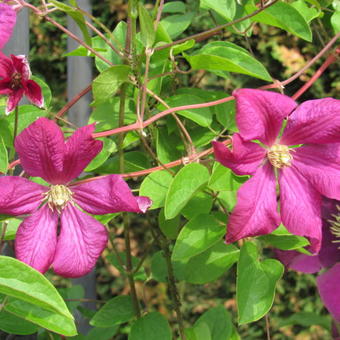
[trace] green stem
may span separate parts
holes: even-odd
[[[16,106],[14,113],[14,122],[13,139],[13,148],[10,149],[9,158],[10,162],[14,161],[15,154],[15,150],[14,145],[15,145],[15,141],[18,131],[18,116],[19,112],[18,110],[18,106]],[[9,170],[9,174],[12,175],[13,175],[14,171],[14,168],[13,168]]]

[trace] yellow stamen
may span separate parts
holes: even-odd
[[[291,162],[293,158],[291,154],[290,153],[288,146],[279,144],[274,144],[267,153],[267,156],[271,164],[275,167],[280,169],[284,167],[285,166],[291,166]]]
[[[55,209],[60,213],[62,209],[64,209],[68,202],[72,201],[72,196],[73,194],[69,188],[64,185],[52,185],[47,193],[45,193],[45,196],[47,200],[47,203],[51,210]]]

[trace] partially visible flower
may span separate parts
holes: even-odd
[[[94,124],[79,129],[65,142],[61,129],[54,122],[44,118],[40,118],[19,134],[15,141],[15,148],[20,158],[22,167],[28,175],[41,177],[51,185],[49,187],[37,184],[22,177],[12,176],[5,176],[0,178],[0,213],[16,216],[30,214],[20,225],[16,235],[15,246],[16,257],[39,271],[43,273],[51,266],[57,274],[67,277],[78,277],[86,274],[91,271],[107,243],[107,232],[104,226],[87,213],[98,215],[125,211],[136,212],[145,212],[152,203],[148,197],[135,197],[124,180],[118,175],[109,175],[90,182],[73,185],[70,181],[79,176],[88,163],[102,150],[102,142],[92,138]]]
[[[321,195],[340,200],[340,100],[329,98],[307,101],[298,106],[291,98],[274,92],[246,89],[241,89],[234,92],[237,112],[236,117],[239,133],[232,135],[232,151],[220,142],[213,142],[215,156],[218,162],[231,169],[238,175],[254,175],[238,190],[237,204],[229,219],[226,238],[227,242],[233,242],[245,237],[271,233],[281,222],[293,234],[307,237],[311,243],[310,250],[318,253],[321,243]],[[278,207],[276,186],[277,180],[280,187],[280,198]],[[287,117],[287,124],[281,137],[280,132]],[[250,142],[257,139],[260,143]]]
[[[6,3],[0,3],[0,49],[2,49],[8,41],[10,38],[13,32],[14,27],[16,23],[16,12],[14,7]]]
[[[0,95],[7,95],[8,99],[6,109],[6,114],[8,114],[15,109],[21,99],[24,95],[35,105],[41,108],[44,106],[44,101],[41,88],[35,81],[30,79],[31,75],[30,68],[26,57],[22,55],[17,56],[11,55],[9,58],[0,52],[0,79]]]
[[[340,291],[339,287],[340,277],[340,254],[339,243],[334,241],[339,241],[333,233],[331,232],[332,224],[331,220],[335,219],[334,215],[338,215],[340,212],[336,207],[340,202],[332,200],[325,199],[323,206],[323,232],[322,245],[320,251],[317,255],[310,256],[294,251],[276,251],[279,260],[287,267],[294,270],[305,273],[316,273],[325,268],[331,268],[317,277],[317,285],[320,296],[323,302],[336,321],[340,323]]]

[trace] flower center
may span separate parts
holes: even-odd
[[[16,72],[12,75],[11,82],[10,86],[12,88],[10,89],[16,90],[20,88],[21,87],[21,83],[22,75],[20,73]]]
[[[62,209],[64,209],[68,202],[72,200],[72,196],[73,194],[69,188],[64,185],[52,185],[47,193],[45,193],[46,199],[47,199],[47,203],[51,210],[55,209],[60,213]]]
[[[279,144],[274,144],[269,150],[267,153],[267,158],[268,156],[269,161],[274,167],[279,168],[279,169],[284,167],[285,166],[289,166],[291,165],[291,161],[293,158],[291,154],[290,153],[288,146]]]

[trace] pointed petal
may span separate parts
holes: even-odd
[[[139,212],[145,213],[152,204],[152,200],[148,197],[144,196],[134,196],[137,202],[139,209],[138,213]]]
[[[235,174],[240,175],[249,175],[254,174],[257,169],[265,157],[266,151],[256,143],[248,142],[243,141],[243,140],[237,132],[232,138],[232,151],[226,146],[222,143],[218,142],[212,142],[214,150],[215,157],[217,161],[226,167],[230,168]]]
[[[25,94],[30,101],[31,102],[35,105],[41,108],[44,106],[44,99],[42,93],[41,87],[34,81],[33,80],[29,80],[25,82]]]
[[[267,163],[258,169],[253,177],[243,184],[239,190],[237,196],[237,204],[229,219],[227,230],[226,240],[229,244],[245,237],[263,235],[272,232],[280,223],[280,219],[277,210],[276,191],[275,176],[272,167]]]
[[[328,310],[336,321],[340,322],[340,291],[339,287],[340,277],[340,262],[333,267],[329,270],[321,275],[317,279],[317,285],[321,299]]]
[[[91,136],[95,128],[95,124],[91,124],[76,130],[72,136],[67,140],[66,145],[66,151],[64,161],[64,171],[65,181],[67,182],[79,176],[84,169],[90,162],[102,149],[103,145],[103,141],[96,140]]]
[[[98,258],[106,246],[108,238],[107,232],[104,226],[92,217],[82,212],[71,204],[69,204],[63,211],[61,217],[61,232],[59,236],[54,260],[52,264],[55,272],[60,275],[66,277],[80,277],[90,272],[93,268]]]
[[[296,235],[307,237],[311,243],[310,250],[315,253],[319,252],[321,244],[321,196],[310,184],[305,177],[298,172],[299,171],[292,166],[283,168],[280,172],[279,178],[280,190],[280,205],[282,222],[289,232]]]
[[[309,181],[311,185],[323,195],[329,198],[340,200],[340,143],[334,143],[336,144],[312,145],[308,145],[298,148],[292,153],[294,165],[303,176]]]
[[[4,78],[8,78],[10,79],[14,71],[14,67],[12,62],[10,58],[9,58],[4,54],[0,51],[0,77]]]
[[[7,43],[11,36],[13,32],[14,27],[16,23],[16,13],[14,9],[13,10],[11,6],[4,3],[0,3],[0,49],[2,49],[6,43]]]
[[[118,175],[109,175],[93,181],[69,187],[74,193],[73,198],[80,207],[91,214],[105,214],[125,211],[132,212],[144,212],[151,205],[151,201],[145,197],[137,199],[132,193],[126,182]]]
[[[10,95],[12,93],[12,89],[10,87],[10,82],[11,82],[9,78],[5,78],[5,79],[0,80],[0,94],[3,95]]]
[[[325,99],[311,100],[302,103],[289,117],[288,122],[283,134],[281,141],[283,144],[290,145],[313,143],[321,144],[328,143],[339,142],[340,130],[340,101],[332,98],[323,98]]]
[[[19,227],[16,235],[15,248],[16,257],[20,260],[31,266],[42,273],[46,272],[50,266],[53,260],[55,252],[57,239],[57,235],[58,215],[50,210],[47,205],[45,205],[23,221]]]
[[[0,214],[12,215],[17,216],[31,213],[37,209],[41,203],[43,199],[43,193],[49,189],[47,187],[37,184],[26,179],[18,176],[4,176],[0,178]]]
[[[24,55],[18,55],[16,56],[12,54],[11,55],[12,62],[16,72],[20,73],[22,77],[22,81],[25,82],[30,78],[31,74],[30,67],[26,56]]]
[[[52,121],[45,118],[39,118],[33,123],[18,135],[15,141],[15,148],[20,157],[22,168],[31,176],[36,176],[41,177],[51,184],[63,184],[62,180],[63,176],[63,159],[65,147],[63,135],[57,124]]]
[[[283,119],[289,115],[294,110],[297,105],[290,97],[273,92],[260,90],[246,89],[240,89],[233,92],[236,100],[236,120],[241,136],[246,140],[258,139],[263,143],[270,146],[274,143],[279,134],[282,125]]]
[[[7,115],[15,109],[18,105],[23,96],[24,92],[25,91],[21,88],[17,89],[19,90],[13,90],[9,95],[7,102],[6,110],[5,112]]]

